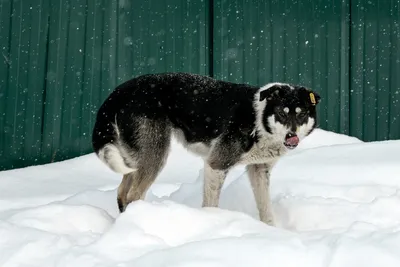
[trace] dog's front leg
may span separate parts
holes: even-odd
[[[213,169],[205,160],[204,173],[204,177],[203,198],[203,202],[202,207],[218,207],[220,194],[226,175],[227,171],[223,170]]]
[[[271,165],[263,164],[254,164],[252,165],[248,165],[247,168],[248,174],[253,191],[259,213],[260,220],[263,222],[272,226],[274,225],[274,221],[270,196],[269,190]]]
[[[226,176],[231,167],[233,167],[239,160],[242,153],[241,143],[228,134],[227,134],[222,136],[214,146],[208,158],[205,159],[204,176],[203,207],[209,206],[213,207],[217,207],[219,203],[219,198],[222,187]]]

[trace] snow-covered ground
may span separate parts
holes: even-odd
[[[354,138],[325,131],[317,130],[295,150],[283,158],[273,169],[271,187],[277,227],[270,227],[258,221],[254,199],[243,167],[237,167],[230,174],[224,186],[221,198],[221,209],[211,208],[201,209],[202,161],[184,150],[180,145],[175,144],[166,167],[148,193],[146,201],[133,202],[124,214],[118,215],[116,203],[116,189],[121,178],[104,166],[93,154],[58,163],[9,171],[0,172],[0,267],[22,266],[39,267],[53,266],[90,267],[94,266],[175,267],[254,267],[258,266],[269,267],[357,267],[400,267],[400,141],[364,143]]]

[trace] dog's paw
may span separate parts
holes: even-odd
[[[273,216],[271,215],[264,215],[266,216],[261,216],[260,221],[261,221],[270,226],[275,226],[275,221]]]

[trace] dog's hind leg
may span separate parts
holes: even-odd
[[[171,139],[171,129],[166,123],[153,121],[144,118],[139,124],[137,131],[137,139],[135,143],[136,148],[135,153],[136,170],[124,175],[123,179],[118,189],[118,204],[120,212],[124,212],[127,206],[132,202],[141,199],[143,201],[149,188],[155,180],[159,173],[165,165],[169,150]]]
[[[121,213],[124,212],[129,203],[141,199],[143,201],[149,188],[156,178],[161,168],[159,164],[158,166],[154,168],[149,166],[144,166],[135,171],[128,174],[124,175],[123,179],[118,189],[118,207]]]
[[[274,221],[270,196],[269,190],[270,178],[270,170],[271,166],[266,164],[256,164],[252,165],[248,165],[247,168],[249,179],[252,187],[256,202],[259,213],[260,220],[265,223],[270,225],[274,225]]]
[[[124,212],[125,208],[127,204],[127,195],[132,183],[132,177],[134,174],[134,172],[132,172],[124,175],[122,181],[119,186],[118,188],[118,192],[117,201],[119,210],[121,213]]]

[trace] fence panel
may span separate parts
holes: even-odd
[[[400,1],[381,1],[353,0],[351,10],[352,23],[351,32],[351,82],[350,105],[350,134],[367,141],[391,139],[400,139],[400,52]]]
[[[238,82],[247,82],[260,85],[273,81],[284,81],[303,84],[310,87],[320,93],[323,99],[319,107],[320,118],[319,123],[321,127],[329,130],[348,133],[349,65],[349,1],[339,1],[311,0],[304,1],[280,0],[265,1],[249,0],[215,0],[214,19],[214,63],[215,77]]]
[[[175,1],[155,1],[124,0],[119,1],[69,0],[52,1],[46,0],[16,1],[4,0],[0,2],[0,43],[4,62],[0,67],[1,90],[0,95],[1,129],[1,150],[0,169],[8,169],[61,160],[91,152],[91,135],[95,117],[98,107],[116,85],[139,74],[169,71],[183,71],[210,75],[209,62],[209,45],[210,41],[209,20],[210,7],[208,2],[179,0]]]
[[[273,81],[287,81],[308,86],[320,93],[323,99],[319,107],[319,123],[322,128],[356,136],[366,141],[400,139],[400,0],[387,1],[347,0],[307,0],[303,1],[287,0],[258,1],[254,0],[173,0],[153,0],[149,1],[129,0],[112,1],[104,0],[32,0],[28,1],[4,0],[0,2],[0,47],[2,60],[0,66],[0,170],[58,161],[91,152],[91,133],[98,107],[115,86],[132,77],[147,73],[164,72],[189,72],[210,75],[220,79],[261,85]]]
[[[0,137],[1,141],[0,158],[0,168],[8,167],[13,168],[40,163],[40,159],[42,135],[43,90],[45,82],[46,70],[46,56],[49,4],[47,0],[34,0],[30,1],[0,1],[0,25],[1,29],[0,38],[3,61],[0,67],[1,84],[0,89],[1,128]]]

